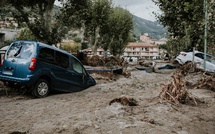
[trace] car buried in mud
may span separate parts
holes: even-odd
[[[60,49],[40,42],[22,40],[24,41],[14,41],[9,47],[6,52],[0,68],[0,80],[12,86],[15,85],[20,85],[25,88],[32,92],[32,95],[39,98],[47,96],[49,92],[54,90],[68,92],[73,92],[80,91],[96,84],[96,82],[93,77],[90,76],[83,65],[76,57],[69,53],[65,51]]]

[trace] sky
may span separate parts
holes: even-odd
[[[147,20],[154,21],[156,21],[155,15],[152,12],[160,13],[159,8],[159,7],[155,5],[155,3],[150,0],[113,0],[113,4],[116,6],[119,6],[126,9],[132,14]]]

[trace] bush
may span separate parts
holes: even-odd
[[[81,45],[77,43],[73,42],[64,42],[66,43],[61,43],[61,44],[60,48],[66,51],[71,53],[72,52],[76,52],[81,49]]]

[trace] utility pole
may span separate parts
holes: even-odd
[[[206,71],[206,56],[207,42],[207,29],[208,25],[207,27],[208,22],[208,18],[207,5],[207,0],[204,0],[204,6],[205,18],[205,22],[204,35],[204,71]]]

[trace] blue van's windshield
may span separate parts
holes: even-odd
[[[9,49],[7,55],[8,58],[12,58],[14,57],[26,59],[31,57],[32,54],[34,49],[34,44],[32,43],[26,42],[22,43],[24,42],[15,42],[17,43],[13,43]]]

